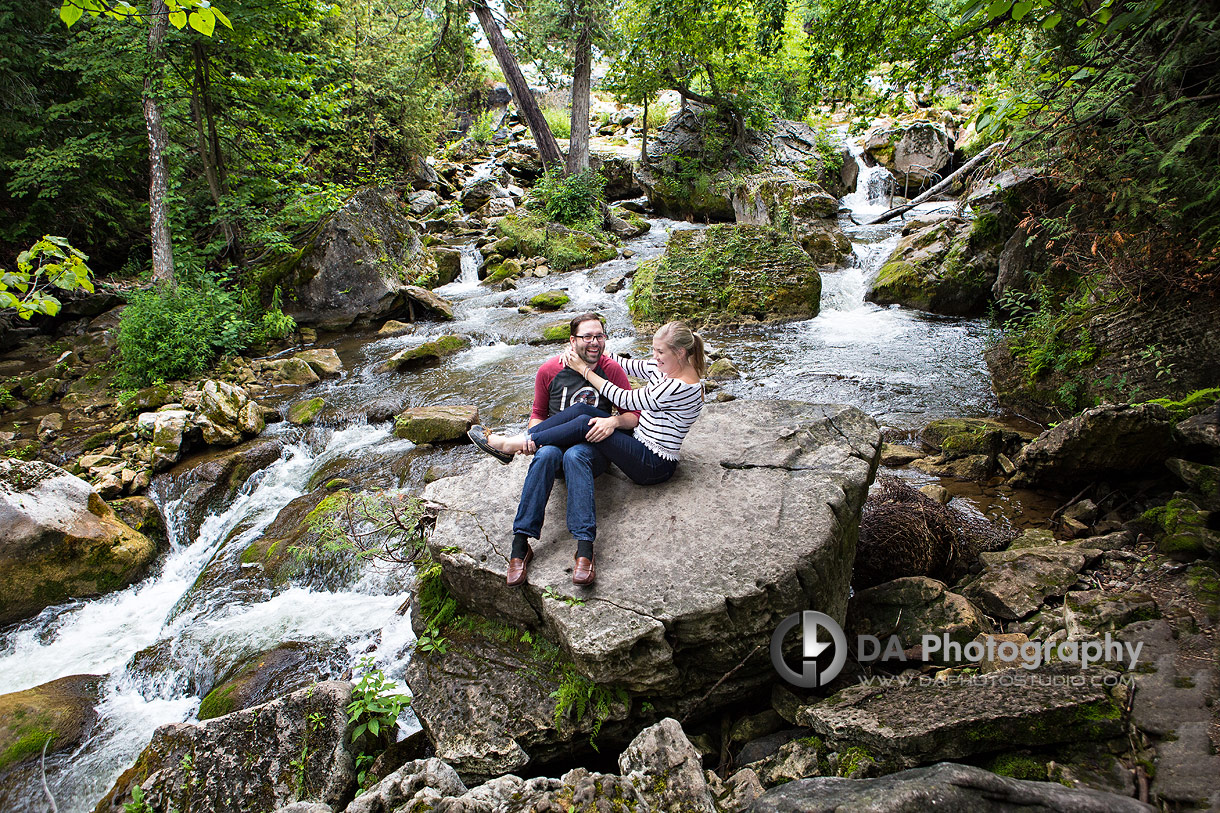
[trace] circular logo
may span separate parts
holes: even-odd
[[[846,662],[847,652],[846,638],[840,625],[831,617],[818,611],[807,610],[790,615],[780,622],[771,638],[770,651],[772,663],[778,674],[789,683],[802,688],[813,688],[831,681],[839,674]],[[801,668],[799,672],[791,668],[784,658],[784,639],[797,624],[801,624],[802,646]],[[828,665],[822,666],[826,660],[823,654],[832,649]]]

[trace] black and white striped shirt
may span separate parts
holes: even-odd
[[[635,389],[623,389],[608,381],[602,385],[601,394],[623,410],[640,410],[640,421],[633,435],[658,456],[669,460],[678,460],[680,447],[685,436],[701,412],[703,404],[703,389],[701,384],[689,384],[678,379],[670,378],[661,373],[654,361],[615,357],[628,374],[648,380],[646,387]]]

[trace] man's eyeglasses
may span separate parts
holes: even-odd
[[[587,343],[592,342],[600,342],[608,339],[607,334],[603,333],[595,333],[597,334],[577,335],[573,338],[583,341]]]

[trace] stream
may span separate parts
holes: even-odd
[[[336,348],[345,364],[344,375],[300,394],[327,400],[322,423],[305,429],[275,423],[265,433],[284,442],[281,457],[251,478],[228,504],[208,507],[197,534],[185,517],[201,508],[184,504],[190,478],[161,475],[149,493],[166,517],[170,548],[150,576],[121,592],[46,609],[37,617],[5,631],[0,639],[0,694],[22,690],[71,674],[103,675],[94,733],[76,752],[47,758],[48,782],[62,812],[87,812],[139,754],[160,724],[194,720],[203,692],[228,665],[285,642],[303,642],[317,653],[317,679],[341,677],[368,656],[390,677],[402,678],[414,638],[407,615],[398,615],[411,574],[368,567],[354,584],[338,590],[299,586],[281,590],[192,589],[209,563],[234,560],[322,472],[359,470],[365,487],[400,488],[417,494],[429,466],[456,471],[479,457],[467,444],[413,455],[411,442],[394,438],[390,423],[370,423],[363,417],[370,404],[391,409],[442,403],[475,403],[484,424],[523,427],[537,366],[557,348],[524,343],[564,314],[519,314],[517,305],[546,290],[564,288],[571,299],[566,315],[592,310],[606,315],[610,350],[645,355],[651,337],[635,334],[626,306],[626,289],[607,294],[606,284],[662,252],[672,230],[702,227],[656,218],[649,233],[624,244],[633,254],[587,270],[519,280],[517,290],[493,291],[476,282],[477,251],[465,250],[462,277],[437,291],[455,304],[454,322],[419,324],[413,333],[397,337],[343,336],[318,344]],[[855,246],[850,266],[823,276],[822,313],[803,322],[708,331],[708,343],[731,358],[744,376],[720,389],[743,399],[790,399],[854,404],[898,434],[913,433],[936,417],[994,415],[997,411],[982,356],[987,330],[983,321],[941,317],[864,302],[867,286],[898,239],[901,224],[855,225],[885,210],[887,188],[862,165],[858,192],[844,199],[843,227]],[[471,336],[472,348],[418,373],[377,373],[376,366],[403,349],[449,333]],[[42,812],[46,806],[34,776],[13,774],[17,781],[0,790],[0,810]],[[399,722],[405,731],[418,726],[408,711]]]

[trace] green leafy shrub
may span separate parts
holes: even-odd
[[[590,170],[567,176],[548,171],[532,191],[531,205],[542,209],[549,220],[582,230],[595,232],[600,230],[601,208],[605,194],[606,178],[599,172]]]
[[[565,139],[570,138],[571,130],[570,114],[567,110],[560,108],[550,107],[543,109],[542,113],[549,129],[556,138],[561,138]]]
[[[486,145],[491,143],[495,133],[495,113],[491,109],[481,114],[472,124],[468,132],[468,136],[476,143],[482,145]]]
[[[120,355],[118,382],[126,388],[139,388],[158,382],[195,375],[209,368],[221,355],[238,352],[269,339],[283,337],[295,329],[295,322],[280,309],[278,288],[273,295],[271,307],[264,312],[252,300],[240,298],[210,274],[198,273],[175,284],[159,286],[135,294],[121,316],[118,344]]]

